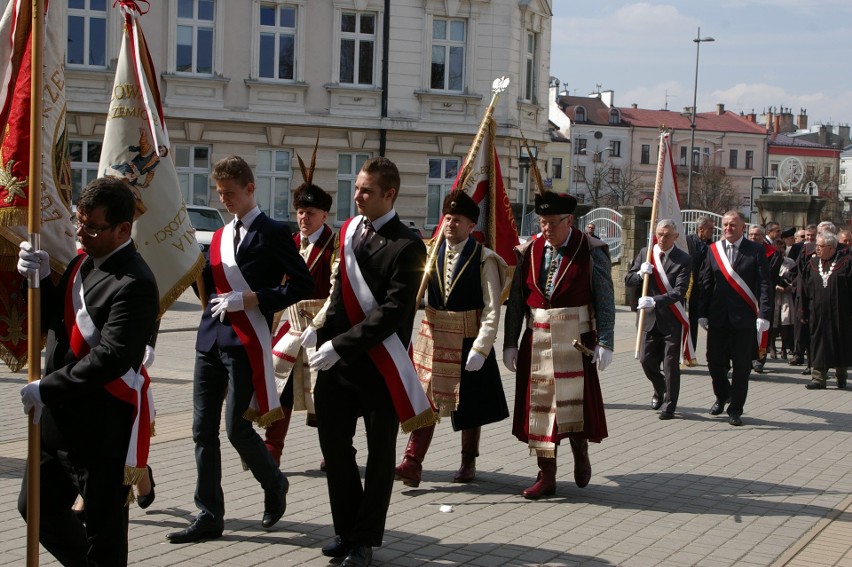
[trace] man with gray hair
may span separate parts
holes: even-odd
[[[651,261],[647,261],[648,247],[643,248],[635,258],[626,276],[625,285],[629,287],[643,287],[646,274],[648,278],[647,293],[638,299],[638,309],[644,310],[644,343],[640,358],[645,375],[652,383],[654,392],[650,405],[653,410],[662,409],[658,419],[668,420],[673,418],[679,394],[680,382],[680,364],[683,353],[686,358],[692,358],[688,319],[684,306],[685,295],[689,286],[693,258],[674,245],[678,235],[676,223],[668,218],[657,223]],[[659,371],[662,363],[663,372]]]
[[[693,345],[697,345],[698,331],[698,313],[700,301],[700,295],[699,276],[707,257],[708,247],[712,244],[715,225],[713,218],[702,216],[696,220],[696,233],[686,236],[688,251],[692,259],[692,282],[689,294],[688,304],[690,331]]]
[[[821,232],[817,237],[815,255],[808,260],[807,268],[802,272],[800,291],[800,319],[809,325],[811,341],[811,353],[812,379],[806,386],[809,390],[826,388],[827,372],[830,367],[835,367],[838,389],[846,389],[847,369],[852,358],[849,347],[852,342],[852,326],[849,322],[852,315],[852,255],[837,252],[838,242],[836,236],[829,232]]]

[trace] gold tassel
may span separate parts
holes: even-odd
[[[410,433],[415,430],[433,425],[438,422],[438,417],[435,412],[430,409],[422,413],[407,420],[401,424],[402,433]]]
[[[205,261],[203,256],[199,254],[199,257],[190,269],[162,298],[160,302],[160,312],[157,318],[161,318],[168,309],[198,277],[204,267]]]
[[[152,437],[156,436],[156,426],[155,428],[156,423],[155,421],[150,423],[150,437]]]

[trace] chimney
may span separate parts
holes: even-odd
[[[756,123],[756,113],[752,112],[748,114],[747,113],[746,118],[747,120],[752,123]]]
[[[632,103],[631,106],[632,109],[638,109],[638,104],[636,103]]]
[[[838,134],[842,140],[841,143],[844,147],[850,143],[850,125],[838,125]]]
[[[780,115],[781,119],[780,131],[786,133],[793,132],[795,131],[793,115],[790,109],[784,109]]]
[[[781,132],[780,127],[781,120],[781,116],[777,114],[775,114],[773,118],[774,118],[773,130],[776,134]]]
[[[808,119],[805,108],[800,109],[800,113],[797,117],[796,125],[798,130],[808,130]]]
[[[605,90],[600,93],[600,97],[602,101],[608,108],[612,108],[614,104],[614,90]]]
[[[775,132],[776,131],[772,128],[774,127],[773,120],[773,115],[771,107],[767,112],[766,115],[766,128],[771,131]]]
[[[827,134],[828,132],[825,125],[820,125],[818,133],[818,143],[823,145],[827,145]]]
[[[725,114],[725,109],[724,104],[720,104],[722,103],[716,105],[716,109],[717,115],[721,115],[720,116]]]
[[[693,111],[693,107],[691,106],[687,106],[683,107],[683,114],[686,115],[691,115]]]

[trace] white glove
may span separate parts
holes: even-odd
[[[300,339],[300,343],[302,347],[307,348],[315,347],[317,342],[317,333],[314,328],[309,326],[303,331]]]
[[[762,333],[768,331],[770,327],[770,323],[767,319],[758,318],[756,321],[756,329],[758,333]]]
[[[639,271],[639,275],[641,276],[645,274],[653,274],[654,270],[654,267],[652,263],[646,261],[641,264]]]
[[[40,393],[40,380],[36,380],[25,385],[21,390],[21,397],[24,408],[24,413],[29,414],[30,410],[34,410],[33,420],[33,424],[37,424],[39,423],[44,405]]]
[[[698,321],[699,326],[705,330],[706,332],[709,328],[709,322],[708,318],[699,318]]]
[[[20,275],[26,278],[38,274],[39,279],[44,279],[50,275],[50,266],[48,253],[44,250],[40,250],[34,251],[32,244],[28,241],[22,241],[19,245],[19,259],[17,263],[17,270]]]
[[[602,346],[598,345],[595,349],[593,358],[591,362],[594,364],[596,363],[598,372],[603,372],[609,365],[612,361],[614,352]]]
[[[640,309],[653,309],[655,306],[655,301],[653,297],[649,296],[643,296],[638,299],[637,308]]]
[[[244,310],[243,296],[241,291],[232,291],[227,293],[218,295],[211,300],[213,317],[219,317],[220,321],[224,321],[226,312],[235,312]]]
[[[340,360],[340,356],[335,350],[330,340],[321,346],[309,359],[309,364],[312,371],[322,371],[330,369],[336,362]]]
[[[145,368],[148,369],[153,365],[155,358],[155,353],[154,348],[149,345],[146,345],[142,363]]]
[[[483,367],[486,357],[477,351],[471,350],[466,361],[465,370],[470,371],[478,371]]]
[[[516,366],[518,354],[518,348],[514,347],[509,347],[503,349],[503,362],[505,367],[509,370],[513,372],[517,370]]]

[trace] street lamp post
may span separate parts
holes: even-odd
[[[692,173],[694,165],[694,146],[696,126],[696,116],[697,94],[700,42],[712,42],[716,40],[712,37],[700,37],[700,27],[699,26],[697,36],[693,40],[696,45],[696,61],[695,72],[694,93],[691,122],[691,139],[689,156],[690,162],[688,166],[687,199],[687,209],[691,208]]]

